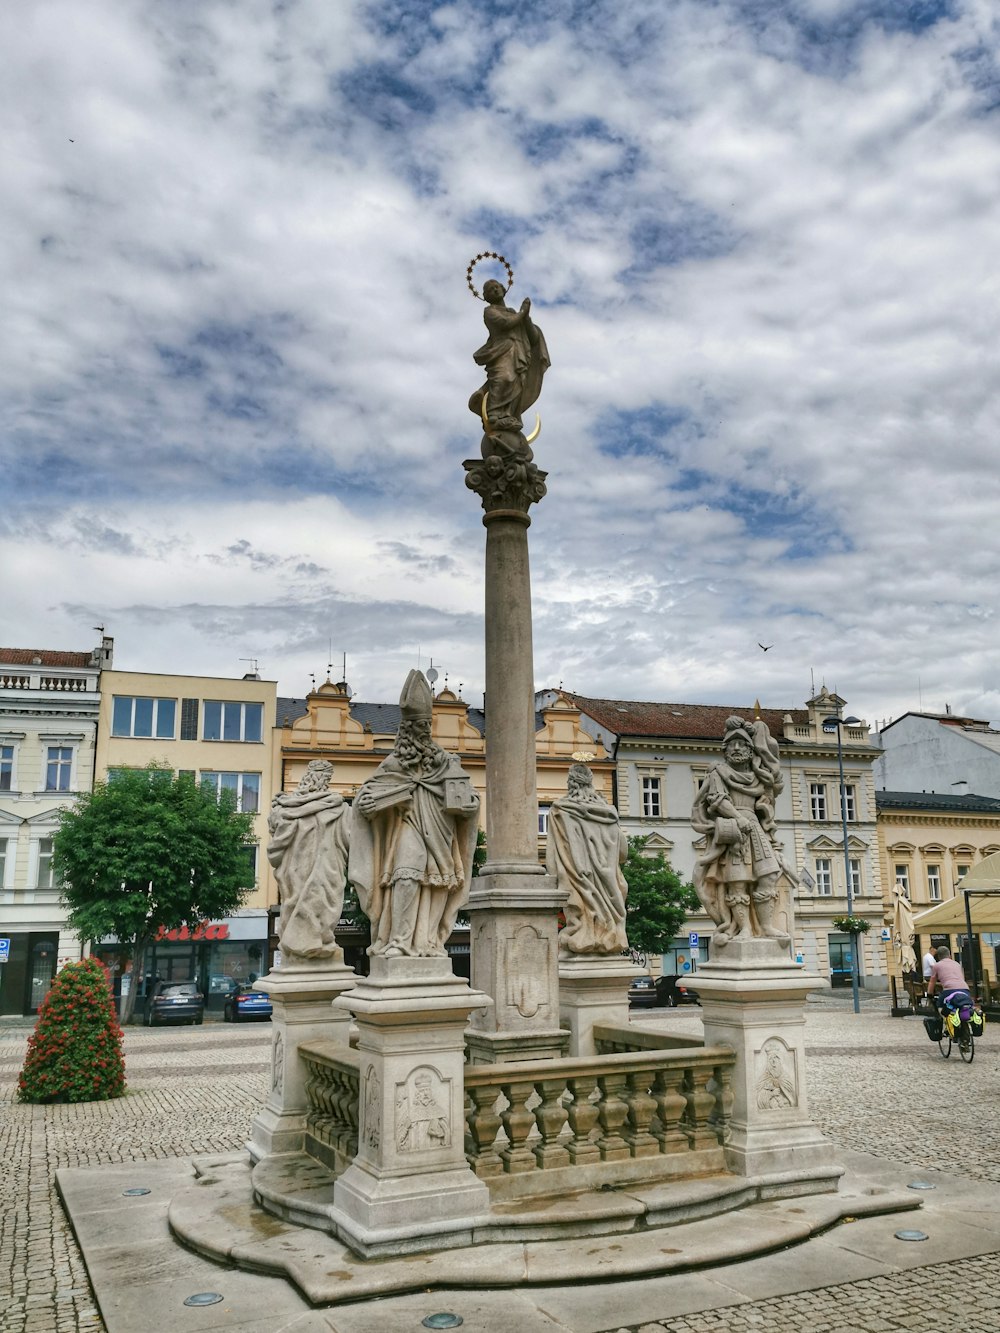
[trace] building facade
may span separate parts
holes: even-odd
[[[915,916],[954,896],[959,881],[980,861],[1000,850],[1000,798],[927,792],[876,790],[882,878],[888,896],[896,882],[903,884]],[[965,931],[917,936],[914,945],[918,960],[929,947],[947,946],[955,956],[963,958],[967,976],[971,976],[968,940]],[[994,985],[1000,977],[1000,933],[972,937],[972,948],[978,951],[981,975]],[[889,945],[887,951],[891,974],[901,981],[901,969]],[[891,897],[887,896],[886,915],[891,918]]]
[[[0,942],[0,1003],[0,1014],[35,1014],[58,968],[81,957],[81,941],[68,929],[52,869],[53,842],[62,809],[93,788],[100,675],[113,661],[113,639],[103,638],[101,646],[88,653],[29,649],[0,649]]]
[[[1000,798],[1000,733],[985,720],[955,715],[947,711],[943,714],[910,712],[883,727],[879,735],[881,754],[874,768],[877,787],[889,791],[917,793],[929,792],[947,795],[976,795]]]
[[[792,874],[783,876],[779,918],[793,939],[793,952],[809,970],[827,977],[832,985],[851,984],[851,937],[835,928],[834,918],[847,913],[847,877],[849,872],[854,911],[877,926],[861,939],[859,966],[863,983],[870,989],[886,989],[888,982],[880,936],[883,917],[882,868],[878,852],[873,764],[879,753],[866,723],[841,728],[848,831],[845,863],[837,737],[823,731],[824,720],[843,716],[845,701],[824,688],[801,709],[784,710],[612,700],[548,690],[537,696],[543,706],[562,696],[580,708],[581,724],[615,759],[615,799],[627,833],[648,836],[648,849],[661,852],[683,879],[691,881],[697,856],[705,845],[691,827],[691,810],[698,787],[712,765],[721,759],[725,720],[732,715],[763,719],[778,742],[785,782],[775,811],[783,857]],[[706,960],[713,926],[706,915],[694,915],[687,931],[664,956],[664,971],[693,972]]]
[[[210,1008],[220,1007],[233,982],[246,981],[267,971],[268,907],[275,899],[273,875],[266,856],[267,816],[272,798],[273,746],[275,731],[276,684],[252,673],[241,678],[205,677],[111,670],[102,675],[96,749],[96,777],[105,779],[117,769],[140,768],[155,762],[221,790],[232,790],[240,810],[254,815],[254,845],[248,849],[248,896],[241,910],[225,920],[170,932],[156,940],[141,984],[156,976],[164,980],[197,980],[206,992]],[[114,971],[117,991],[132,984],[132,960],[112,941],[105,941],[96,951]]]

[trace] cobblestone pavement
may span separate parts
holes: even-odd
[[[30,1028],[0,1022],[0,1329],[5,1333],[48,1333],[102,1329],[78,1249],[53,1188],[53,1171],[62,1166],[90,1166],[228,1151],[242,1147],[265,1090],[271,1025],[206,1025],[200,1028],[131,1029],[125,1036],[129,1095],[113,1102],[32,1108],[16,1102],[16,1083]],[[809,1002],[806,1021],[810,1099],[816,1123],[838,1144],[903,1163],[989,1181],[1000,1180],[997,1122],[1000,1029],[987,1028],[972,1065],[942,1059],[917,1018],[890,1019],[887,999],[864,1000],[859,1016],[851,1012],[850,996],[825,996]],[[629,1333],[753,1333],[766,1327],[825,1333],[880,1333],[926,1326],[932,1310],[936,1333],[995,1333],[1000,1327],[1000,1288],[994,1279],[997,1257],[990,1255],[837,1286],[631,1327]],[[699,1033],[700,1009],[636,1015],[636,1022]]]

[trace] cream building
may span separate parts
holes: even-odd
[[[29,1014],[36,1012],[57,969],[81,957],[81,943],[68,928],[52,870],[52,849],[60,811],[93,786],[100,672],[112,663],[113,639],[104,637],[101,646],[87,653],[38,649],[0,649],[0,959],[0,1013]]]
[[[876,797],[882,878],[885,889],[885,916],[888,924],[892,915],[892,888],[897,881],[904,885],[916,915],[955,895],[956,885],[978,862],[1000,850],[1000,798],[927,792],[877,790]],[[968,977],[970,973],[965,931],[918,936],[914,944],[918,961],[929,946],[947,945],[957,957],[963,957]],[[988,934],[973,938],[979,949],[981,971],[994,985],[1000,977],[1000,935]],[[886,944],[888,968],[898,981],[902,974],[890,944]]]
[[[267,818],[272,796],[276,685],[252,673],[240,678],[205,677],[111,670],[102,675],[96,751],[96,774],[99,779],[120,768],[140,768],[157,761],[178,773],[189,773],[200,782],[235,792],[238,809],[253,814],[255,845],[248,850],[248,896],[242,909],[227,920],[213,923],[198,937],[182,930],[158,941],[146,972],[170,980],[195,979],[205,986],[210,1008],[219,1007],[231,984],[267,970],[267,907],[275,898],[273,875],[266,856]],[[128,976],[132,960],[120,956],[116,945],[106,942],[97,951],[120,976]]]

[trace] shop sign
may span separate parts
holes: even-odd
[[[5,963],[9,961],[10,948],[11,942],[10,937],[0,938],[0,963]]]
[[[154,938],[154,942],[175,942],[207,940],[211,941],[226,940],[229,935],[229,923],[222,923],[202,922],[192,930],[186,925],[166,931],[162,926]]]

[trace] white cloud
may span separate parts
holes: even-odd
[[[992,523],[1000,493],[993,462],[1000,421],[995,365],[1000,305],[994,258],[1000,167],[988,58],[997,38],[992,7],[969,2],[924,28],[900,26],[897,6],[834,0],[771,4],[639,3],[611,9],[554,4],[529,28],[499,7],[227,3],[43,0],[2,32],[10,74],[0,92],[7,349],[0,367],[5,512],[0,561],[9,582],[0,637],[19,646],[86,647],[103,620],[129,667],[233,673],[252,654],[293,693],[326,664],[331,635],[363,697],[389,699],[418,650],[481,689],[482,525],[460,465],[479,445],[466,400],[479,378],[470,354],[482,339],[481,313],[463,288],[466,262],[481,248],[505,250],[546,334],[554,362],[538,407],[545,425],[535,451],[550,483],[532,527],[538,684],[564,679],[583,693],[796,706],[823,679],[874,719],[922,703],[980,712],[1000,703]]]

